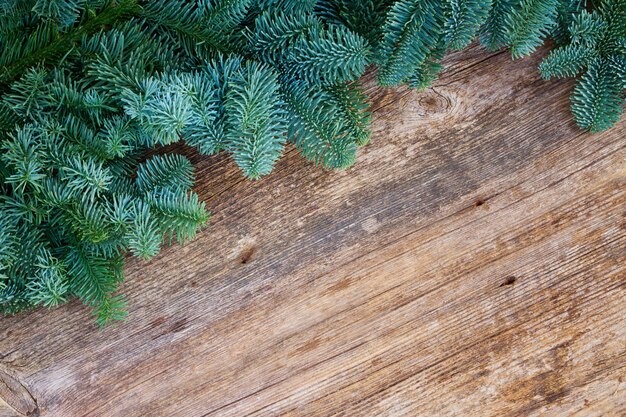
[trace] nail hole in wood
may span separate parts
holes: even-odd
[[[512,276],[508,276],[505,280],[500,286],[500,287],[509,286],[513,285],[516,281],[516,277]]]
[[[240,257],[240,263],[243,264],[247,264],[252,261],[252,259],[257,250],[256,246],[250,246],[248,247],[247,247],[241,252]]]
[[[484,205],[485,203],[485,201],[481,199],[478,199],[474,204],[475,207],[480,207]]]

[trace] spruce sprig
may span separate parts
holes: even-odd
[[[594,11],[582,10],[572,17],[568,30],[567,43],[552,51],[541,63],[540,70],[543,77],[547,79],[553,78],[574,77],[582,74],[574,90],[571,101],[572,112],[577,123],[581,128],[596,132],[607,129],[615,124],[623,112],[623,105],[625,100],[626,76],[626,2],[619,0],[602,0]]]

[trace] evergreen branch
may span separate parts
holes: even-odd
[[[235,161],[246,176],[256,179],[271,172],[275,163],[280,156],[285,142],[285,120],[282,105],[278,99],[279,86],[276,74],[270,68],[250,62],[229,80],[229,89],[227,93],[225,103],[226,121],[228,128],[228,134],[226,138],[226,147],[233,155]]]
[[[183,243],[194,238],[198,229],[205,225],[208,220],[209,216],[205,209],[205,204],[200,202],[196,194],[187,194],[166,189],[162,189],[153,192],[147,199],[161,226],[162,232],[168,236],[170,241],[175,235],[179,243]]]
[[[423,90],[431,86],[432,84],[437,78],[443,67],[439,62],[429,59],[421,64],[408,80],[408,84],[409,86],[418,90]]]
[[[395,0],[318,0],[316,6],[316,13],[325,21],[332,25],[344,26],[356,33],[364,37],[374,49],[378,49],[384,33],[383,29],[388,13]]]
[[[149,204],[141,201],[137,201],[134,206],[132,212],[132,220],[125,237],[132,253],[136,256],[144,259],[148,259],[154,257],[159,252],[163,237],[157,221],[151,212]]]
[[[572,111],[578,125],[582,128],[594,132],[605,130],[615,124],[623,112],[624,97],[622,84],[610,70],[610,64],[604,59],[594,59],[586,72],[579,81],[574,90],[572,97]]]
[[[308,39],[302,39],[294,45],[292,52],[286,56],[287,65],[292,74],[305,78],[310,83],[320,83],[335,84],[352,80],[358,78],[363,74],[368,63],[370,51],[365,39],[343,27],[332,26],[327,30],[318,31],[312,30]]]
[[[186,192],[190,190],[193,183],[193,166],[186,158],[181,155],[169,154],[163,155],[156,155],[149,159],[138,167],[136,180],[137,186],[140,192],[145,195],[159,189],[166,188],[176,191]]]
[[[255,20],[254,30],[248,35],[250,46],[252,53],[260,57],[268,63],[273,63],[299,40],[307,36],[310,32],[315,31],[319,32],[322,28],[321,22],[314,16],[309,13],[293,13],[287,14],[282,10],[273,12],[267,11],[258,16]]]
[[[446,19],[444,25],[444,42],[447,47],[456,50],[460,50],[465,48],[473,41],[481,27],[487,19],[491,4],[491,0],[448,0],[444,9],[446,15]]]
[[[481,31],[481,42],[488,49],[495,52],[506,44],[508,38],[507,29],[507,18],[510,12],[516,3],[516,0],[493,0],[491,9],[484,25]]]
[[[518,6],[514,8],[507,16],[506,21],[507,34],[505,40],[511,51],[513,58],[517,58],[528,55],[543,43],[544,38],[555,24],[558,0],[521,0]]]
[[[369,143],[371,136],[371,131],[370,127],[371,121],[371,114],[368,109],[367,97],[362,90],[358,82],[354,82],[349,84],[344,83],[329,87],[325,89],[332,96],[332,104],[338,109],[338,113],[337,117],[343,119],[348,127],[350,134],[354,139],[357,146],[363,146]]]
[[[578,16],[585,11],[584,6],[586,2],[585,0],[559,0],[557,7],[556,23],[550,35],[559,45],[567,44],[571,39],[570,28],[574,20]]]
[[[242,40],[236,32],[236,28],[241,24],[252,4],[252,0],[221,0],[190,2],[182,0],[155,0],[146,2],[143,6],[142,15],[157,24],[173,30],[189,40],[183,44],[192,45],[206,45],[214,52],[226,53],[241,52]],[[194,47],[190,52],[199,52]]]
[[[541,74],[544,79],[570,77],[577,76],[589,63],[593,59],[597,57],[596,52],[587,45],[583,45],[571,44],[571,45],[553,50],[547,57],[543,59],[540,65],[540,70]]]
[[[52,256],[48,250],[43,250],[38,256],[36,265],[37,273],[34,279],[29,282],[26,288],[27,298],[34,304],[40,304],[49,307],[54,307],[67,301],[68,290],[68,279],[64,264],[59,260]]]
[[[335,107],[331,105],[333,98],[326,92],[318,87],[311,86],[301,81],[293,80],[283,82],[282,96],[289,109],[288,116],[289,127],[288,134],[289,139],[295,144],[304,157],[327,168],[346,168],[354,163],[356,156],[356,139],[350,135],[350,127],[343,118],[334,117]]]
[[[95,255],[80,245],[70,247],[64,259],[70,281],[70,290],[86,304],[95,308],[99,323],[106,323],[113,319],[120,317],[123,306],[118,298],[113,295],[117,290],[123,276],[123,258],[119,256],[112,258],[107,258]]]
[[[25,49],[21,57],[12,59],[10,63],[6,63],[0,67],[0,87],[16,78],[30,68],[42,63],[52,64],[69,51],[83,36],[91,34],[118,21],[121,17],[134,14],[138,12],[136,0],[122,0],[113,3],[95,15],[89,18],[82,24],[64,33],[55,31],[53,25],[42,26],[42,32],[37,32],[27,40]],[[27,46],[31,42],[35,45]]]
[[[440,3],[432,0],[400,0],[395,3],[389,12],[384,28],[384,35],[377,56],[380,63],[379,80],[382,85],[390,86],[404,82],[412,75],[416,68],[430,56],[430,48],[438,43],[443,29],[443,15]]]

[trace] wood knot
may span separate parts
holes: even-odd
[[[248,264],[253,261],[258,250],[258,245],[256,239],[252,237],[247,236],[239,240],[231,253],[230,258],[235,265],[239,266]]]
[[[426,116],[444,115],[450,112],[452,108],[452,102],[450,98],[431,88],[431,89],[423,93],[418,100],[419,107],[418,111],[421,115]]]

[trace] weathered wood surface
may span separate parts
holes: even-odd
[[[228,158],[192,156],[199,174],[198,191],[214,213],[211,228],[185,247],[170,247],[152,262],[130,261],[125,291],[129,297],[130,320],[100,332],[77,302],[52,311],[42,310],[0,321],[0,415],[79,416],[340,416],[541,415],[617,416],[626,414],[626,121],[608,132],[592,136],[575,129],[567,106],[571,82],[541,81],[535,69],[540,55],[512,63],[507,53],[491,54],[476,47],[448,59],[449,69],[433,88],[425,92],[380,89],[367,80],[375,116],[373,142],[364,149],[356,166],[345,172],[326,172],[312,167],[290,150],[271,176],[257,182],[244,181]]]

